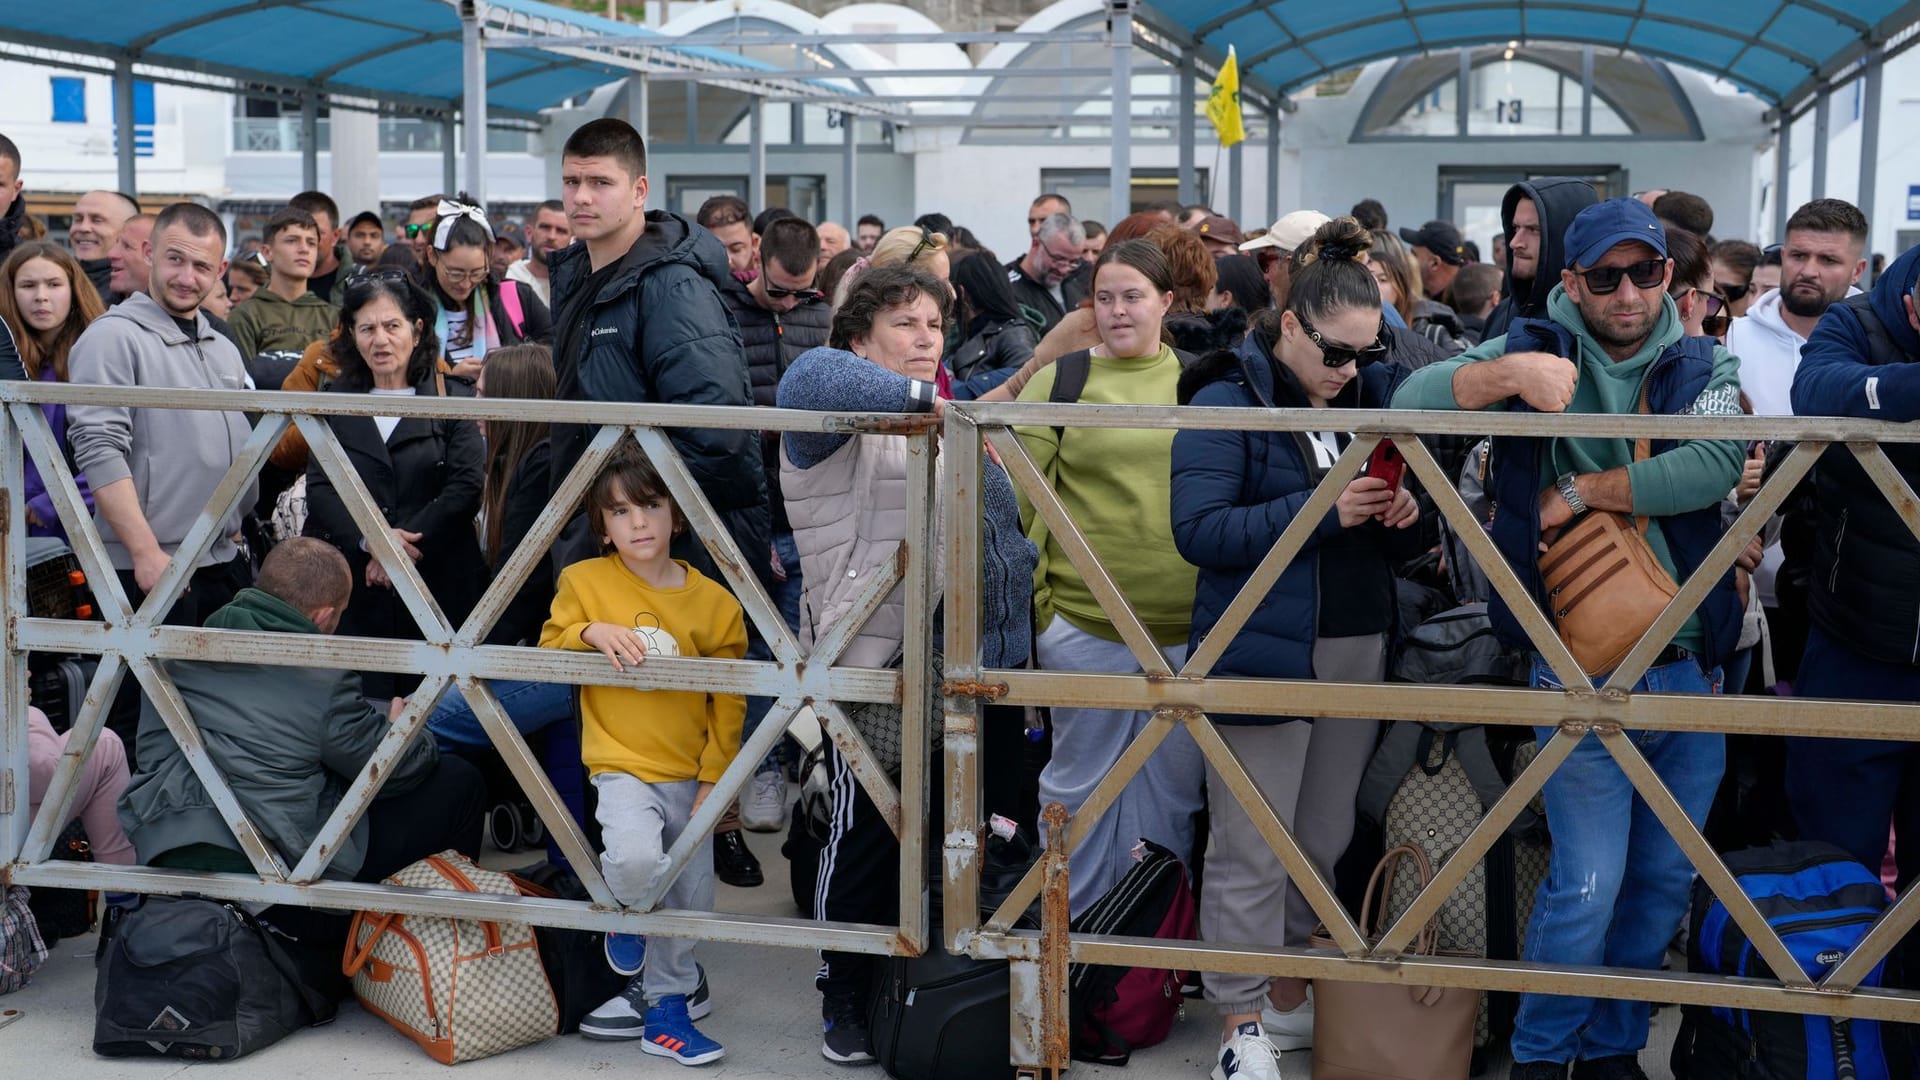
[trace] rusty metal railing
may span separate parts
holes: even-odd
[[[947,762],[943,941],[954,952],[1012,961],[1012,1061],[1031,1074],[1067,1066],[1065,961],[1665,1001],[1912,1022],[1920,1021],[1920,993],[1860,988],[1861,980],[1920,919],[1919,890],[1908,888],[1854,951],[1816,983],[1808,979],[1627,734],[1628,729],[1920,740],[1920,708],[1912,704],[1636,693],[1630,689],[1825,449],[1838,445],[1855,456],[1914,533],[1920,536],[1920,501],[1878,444],[1920,442],[1914,426],[1818,418],[1592,416],[1343,411],[1340,425],[1356,435],[1204,640],[1175,672],[1015,433],[1017,427],[1313,431],[1325,428],[1324,411],[973,403],[949,407],[942,449],[948,498],[944,745]],[[1798,443],[1616,671],[1599,686],[1584,673],[1419,438],[1433,434],[1758,439]],[[1214,665],[1383,437],[1391,437],[1567,690],[1535,690],[1209,677]],[[1639,970],[1559,967],[1544,963],[1407,956],[1409,945],[1582,739],[1598,739],[1779,979],[1761,980]],[[1208,718],[1208,712],[1554,726],[1559,729],[1377,943],[1371,946]],[[1339,952],[1240,942],[1186,943],[1067,933],[1062,903],[1046,904],[1041,931],[1013,930],[1015,919],[1043,894],[1065,893],[1064,858],[1175,728],[1187,730],[1327,928]],[[980,555],[978,478],[984,447],[991,447],[1134,655],[1140,674],[1103,674],[982,668],[978,599],[953,586]],[[1054,847],[993,913],[979,909],[982,843],[979,709],[987,700],[1013,705],[1154,710],[1154,715],[1061,831]]]
[[[934,427],[930,419],[737,408],[431,398],[400,402],[360,395],[148,389],[0,382],[0,565],[4,565],[4,667],[0,681],[0,879],[19,884],[158,893],[194,893],[244,901],[433,914],[871,954],[918,955],[927,945],[925,834],[928,804],[927,671],[907,664],[904,672],[835,666],[859,624],[903,584],[908,655],[928,655],[936,601]],[[653,657],[642,667],[616,674],[598,655],[480,644],[575,510],[591,480],[628,432],[646,452],[773,654],[772,661]],[[671,866],[648,896],[622,908],[601,875],[595,853],[486,682],[492,679],[724,692],[773,697],[775,704],[669,853]],[[805,653],[749,567],[765,553],[741,553],[672,444],[672,428],[897,433],[910,443],[909,535],[889,573],[876,576],[847,621]],[[822,923],[806,919],[655,909],[661,897],[802,707],[810,705],[901,843],[898,926]],[[349,462],[326,417],[392,415],[593,425],[599,429],[525,539],[459,627],[448,620]],[[473,895],[323,879],[328,864],[408,747],[421,736],[435,700],[456,684],[591,897],[589,901]],[[228,631],[160,624],[280,437],[291,427],[301,431],[422,634],[419,641]],[[167,661],[222,660],[419,674],[425,678],[306,852],[275,851],[246,816],[200,739],[193,717],[167,672]],[[259,421],[139,609],[130,604],[38,402],[256,413]],[[49,860],[49,851],[71,812],[81,768],[96,743],[115,692],[129,673],[140,682],[254,867],[253,876]],[[36,463],[97,601],[100,621],[34,618],[27,609],[23,462]],[[26,657],[31,650],[100,655],[101,659],[37,816],[29,820]],[[897,786],[840,708],[851,702],[903,702],[905,738]]]

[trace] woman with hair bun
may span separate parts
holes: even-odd
[[[1419,548],[1418,506],[1403,484],[1363,475],[1351,480],[1212,671],[1220,676],[1377,682],[1384,678],[1386,647],[1397,616],[1393,566]],[[1325,409],[1385,408],[1405,372],[1389,361],[1380,294],[1366,260],[1371,239],[1356,220],[1342,217],[1317,230],[1282,309],[1265,313],[1238,351],[1212,353],[1181,379],[1180,399],[1198,406]],[[1173,441],[1171,510],[1174,539],[1181,554],[1199,569],[1191,632],[1195,645],[1206,637],[1352,438],[1330,414],[1323,430],[1309,433],[1270,431],[1180,431]],[[1321,874],[1328,878],[1352,837],[1356,789],[1374,745],[1377,720],[1210,714],[1223,736]],[[1210,942],[1304,946],[1319,921],[1215,770],[1207,769],[1211,821],[1200,913],[1201,937]],[[1222,1055],[1244,1080],[1278,1080],[1278,1052],[1311,1046],[1314,1013],[1306,982],[1302,979],[1207,973],[1204,989],[1223,1017]]]

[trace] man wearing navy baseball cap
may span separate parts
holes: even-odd
[[[1738,359],[1708,338],[1688,338],[1667,287],[1672,270],[1664,228],[1645,203],[1616,198],[1587,207],[1565,231],[1566,266],[1548,298],[1545,319],[1516,319],[1507,335],[1411,374],[1393,398],[1395,407],[1421,409],[1529,409],[1540,412],[1738,415]],[[1553,845],[1551,868],[1528,927],[1525,960],[1656,970],[1688,906],[1692,868],[1598,739],[1586,738],[1548,782],[1544,792]],[[1538,553],[1574,518],[1590,510],[1644,518],[1645,536],[1657,559],[1682,582],[1722,536],[1720,503],[1741,477],[1743,445],[1728,440],[1655,440],[1651,456],[1637,457],[1630,438],[1494,438],[1488,488],[1500,510],[1489,527],[1497,547],[1544,607]],[[1635,1059],[1647,1040],[1649,1011],[1646,1003],[1523,994],[1513,1033],[1514,1080],[1566,1080],[1570,1064],[1574,1080],[1644,1078]],[[1719,689],[1719,665],[1735,648],[1743,611],[1728,574],[1691,616],[1634,686],[1635,691],[1711,694]],[[1724,767],[1723,735],[1691,732],[1629,732],[1634,743],[1697,826],[1704,820]],[[1496,631],[1512,645],[1533,646],[1497,592],[1489,605]],[[1557,689],[1569,673],[1557,673],[1535,652],[1532,685]]]

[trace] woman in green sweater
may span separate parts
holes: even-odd
[[[1186,657],[1196,573],[1174,547],[1170,517],[1171,430],[1042,427],[1018,428],[1019,437],[1170,665],[1176,672]],[[1129,241],[1108,247],[1094,266],[1093,309],[1101,343],[1089,352],[1067,356],[1036,374],[1019,395],[1020,401],[1050,401],[1058,374],[1084,362],[1088,376],[1076,400],[1084,403],[1175,405],[1181,364],[1171,347],[1162,342],[1162,322],[1173,301],[1172,275],[1164,253],[1149,241]],[[1129,851],[1141,837],[1165,845],[1184,861],[1192,856],[1194,816],[1201,808],[1206,766],[1186,730],[1175,729],[1075,849],[1071,858],[1070,905],[1075,916],[1111,889],[1131,866]],[[1035,577],[1036,661],[1043,670],[1136,674],[1142,667],[1065,553],[1023,494],[1022,518],[1041,555]],[[1040,805],[1058,801],[1075,813],[1151,717],[1151,711],[1054,707],[1052,757],[1040,777]]]

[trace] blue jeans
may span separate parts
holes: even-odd
[[[1524,948],[1525,961],[1657,970],[1689,906],[1693,867],[1596,737],[1586,737],[1546,783],[1544,797],[1553,846],[1549,872],[1538,893]],[[1650,1010],[1645,1002],[1522,994],[1511,1044],[1515,1062],[1557,1062],[1635,1054],[1646,1045]],[[1697,827],[1704,820],[1724,770],[1724,737],[1719,734],[1644,731],[1627,733]],[[1707,674],[1689,658],[1650,670],[1634,690],[1655,693],[1718,693],[1720,676]],[[1531,685],[1558,689],[1558,679],[1536,655]],[[1543,746],[1558,729],[1537,728]]]
[[[569,685],[493,679],[489,684],[505,712],[521,734],[530,735],[553,723],[572,717],[574,687]],[[441,750],[454,750],[491,747],[491,742],[458,688],[452,688],[443,697],[428,720],[428,728]]]
[[[772,539],[774,551],[778,554],[787,576],[785,581],[774,585],[771,591],[771,597],[790,630],[798,633],[802,586],[799,554],[791,533],[774,533]],[[771,697],[748,696],[743,720],[742,741],[750,739],[774,703]],[[745,658],[752,660],[772,660],[773,654],[756,628],[748,621],[749,645]],[[758,771],[765,772],[776,771],[779,767],[779,744],[762,761]]]

